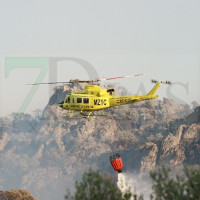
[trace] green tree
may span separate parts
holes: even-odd
[[[190,167],[185,167],[183,171],[182,175],[178,175],[174,176],[170,175],[170,169],[163,166],[163,167],[159,168],[155,171],[150,173],[150,175],[153,181],[153,187],[152,185],[153,192],[150,197],[151,200],[200,200],[200,167],[195,169]],[[99,171],[94,171],[90,169],[89,172],[84,173],[81,181],[75,183],[76,190],[74,196],[71,196],[69,190],[65,198],[67,200],[131,200],[129,199],[138,200],[144,200],[142,195],[139,196],[131,193],[130,189],[126,191],[123,195],[111,178],[107,174],[102,175]]]
[[[152,178],[154,182],[152,187],[153,191],[153,194],[151,195],[151,199],[160,200],[199,200],[200,198],[200,168],[196,169],[192,169],[187,167],[185,167],[182,175],[176,175],[175,177],[171,177],[170,174],[170,169],[163,166],[156,171],[150,173],[151,177]]]
[[[107,174],[103,174],[103,175],[98,171],[93,171],[91,168],[88,172],[84,173],[81,181],[79,182],[75,181],[75,188],[76,188],[74,196],[71,196],[69,189],[66,196],[65,194],[65,199],[68,200],[128,200],[132,197],[136,200],[143,200],[142,196],[138,197],[137,195],[133,195],[129,190],[124,194],[121,193],[121,192],[111,178]]]

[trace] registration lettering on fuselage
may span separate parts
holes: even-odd
[[[132,101],[129,97],[129,99],[120,99],[120,103],[130,103]]]
[[[94,105],[107,105],[107,99],[94,99]]]

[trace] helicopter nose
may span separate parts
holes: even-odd
[[[63,101],[59,103],[59,107],[63,108],[63,105],[64,101]]]

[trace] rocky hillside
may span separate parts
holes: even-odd
[[[64,113],[56,104],[62,101],[66,94],[71,90],[76,91],[81,89],[83,85],[77,84],[73,86],[66,86],[63,88],[57,88],[50,99],[49,103],[44,110],[42,118],[35,118],[26,114],[19,119],[15,119],[14,115],[7,118],[0,118],[0,190],[6,190],[14,188],[24,188],[29,190],[37,199],[47,200],[63,199],[67,187],[73,188],[74,180],[80,179],[82,173],[90,167],[95,168],[115,174],[109,163],[109,156],[111,152],[116,151],[121,153],[126,171],[132,172],[137,170],[144,172],[154,169],[155,166],[165,163],[171,166],[180,166],[184,164],[199,164],[200,160],[199,154],[200,144],[200,107],[197,107],[193,113],[188,106],[177,105],[174,101],[169,99],[155,100],[112,108],[107,110],[108,117],[96,117],[89,119],[67,119],[63,117]]]
[[[194,112],[185,118],[181,120],[179,119],[169,123],[167,130],[167,134],[159,134],[162,135],[162,139],[158,140],[153,140],[147,141],[141,144],[133,150],[127,151],[124,152],[126,157],[128,161],[127,168],[131,166],[136,169],[140,169],[141,172],[148,171],[154,169],[158,165],[166,164],[171,167],[179,166],[179,167],[185,164],[189,165],[200,164],[200,107],[197,107]],[[132,159],[128,159],[129,156]],[[137,162],[133,161],[137,160]]]

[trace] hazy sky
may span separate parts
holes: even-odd
[[[166,1],[154,0],[149,1],[137,0],[118,1],[116,0],[104,0],[98,1],[94,0],[76,1],[61,0],[57,1],[53,0],[43,1],[36,0],[32,1],[19,0],[19,1],[10,0],[6,1],[0,0],[0,109],[0,116],[4,116],[14,112],[18,112],[32,87],[25,84],[30,83],[34,83],[40,72],[40,68],[36,68],[31,65],[26,67],[16,63],[16,68],[12,70],[6,75],[8,68],[7,62],[13,57],[22,58],[26,57],[33,58],[44,58],[48,60],[53,57],[70,57],[83,59],[93,66],[98,76],[104,76],[108,77],[138,73],[144,73],[145,77],[116,81],[128,89],[130,93],[135,93],[150,90],[153,86],[150,82],[151,78],[174,81],[174,84],[170,89],[166,86],[161,87],[158,93],[162,97],[170,97],[181,103],[191,103],[194,99],[200,103],[200,1],[196,0],[170,0]],[[76,78],[89,79],[89,74],[80,63],[65,60],[57,63],[57,69],[50,72],[47,66],[48,70],[44,72],[42,82],[48,82],[52,73],[57,72],[57,81],[67,81],[71,78]],[[44,107],[53,91],[46,86],[39,86],[27,104],[25,112],[31,112],[35,109]]]

